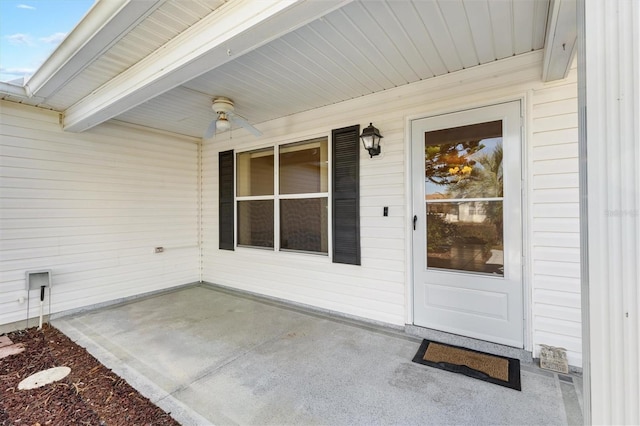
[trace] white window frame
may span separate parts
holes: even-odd
[[[273,144],[254,147],[247,149],[234,151],[234,225],[234,236],[235,248],[241,250],[259,250],[268,252],[279,253],[327,258],[331,258],[333,241],[332,206],[331,190],[332,186],[332,147],[330,135],[324,133],[314,136],[284,140]],[[280,199],[308,199],[310,198],[326,198],[327,202],[327,253],[287,249],[282,249],[280,245]],[[327,142],[327,192],[292,194],[279,194],[280,187],[279,182],[280,150],[282,146],[316,140],[324,138]],[[238,196],[237,180],[238,170],[237,158],[239,154],[269,149],[273,149],[274,160],[273,187],[274,195],[244,196]],[[274,234],[273,247],[264,247],[239,244],[238,234],[239,229],[238,212],[238,201],[259,201],[262,200],[273,200],[274,217],[273,230]]]

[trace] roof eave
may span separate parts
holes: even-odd
[[[8,82],[4,82],[0,81],[0,95],[6,95],[13,96],[21,98],[26,98],[28,97],[26,93],[25,87]]]
[[[92,7],[63,41],[25,84],[25,90],[28,97],[40,97],[45,99],[51,96],[99,57],[106,50],[123,37],[134,26],[167,0],[134,1],[130,0],[97,0]]]

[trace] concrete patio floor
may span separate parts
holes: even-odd
[[[184,425],[225,424],[277,425],[290,424],[364,425],[381,424],[417,425],[436,424],[474,424],[551,425],[582,424],[581,377],[560,375],[542,370],[531,364],[522,364],[522,392],[410,362],[422,340],[401,331],[330,315],[207,285],[187,287],[121,304],[54,319],[52,324],[66,334]]]

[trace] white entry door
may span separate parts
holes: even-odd
[[[521,195],[521,125],[520,102],[516,101],[492,106],[411,121],[413,198],[414,306],[414,324],[420,326],[516,347],[523,348],[522,230]]]

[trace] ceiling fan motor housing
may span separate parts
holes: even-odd
[[[212,109],[217,113],[226,113],[234,111],[234,105],[232,100],[228,98],[224,97],[218,97],[213,99]]]

